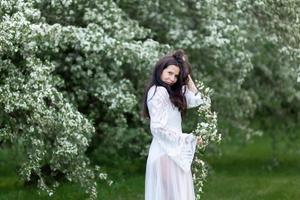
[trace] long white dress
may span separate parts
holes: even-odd
[[[147,104],[148,106],[150,117],[150,127],[153,137],[149,151],[146,168],[145,191],[145,200],[194,200],[195,198],[194,188],[191,171],[191,165],[195,152],[197,140],[195,136],[191,134],[182,133],[181,121],[182,122],[180,111],[172,103],[169,98],[169,95],[165,87],[159,86],[152,86],[148,92]],[[204,103],[200,94],[195,95],[195,94],[186,88],[185,96],[187,101],[188,108],[195,107]],[[156,92],[154,93],[156,87]]]

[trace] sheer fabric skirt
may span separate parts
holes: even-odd
[[[149,159],[147,160],[145,188],[145,200],[194,200],[195,198],[193,182],[192,177],[191,170],[186,172],[175,163],[169,156],[165,154],[160,156],[154,160]]]

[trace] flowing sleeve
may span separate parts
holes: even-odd
[[[200,92],[199,92],[196,94],[189,90],[187,86],[183,86],[183,92],[184,92],[187,103],[187,108],[191,108],[196,107],[200,105],[205,104],[205,102],[202,97]]]
[[[169,129],[166,125],[167,125],[168,117],[170,117],[168,114],[168,109],[170,105],[169,95],[167,91],[164,87],[158,87],[154,95],[148,102],[148,106],[150,117],[150,127],[152,135],[156,139],[163,150],[169,157],[185,171],[190,170],[191,165],[194,155],[196,147],[197,139],[195,135],[189,134],[174,131]],[[150,93],[150,98],[152,95]]]

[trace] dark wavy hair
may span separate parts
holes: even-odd
[[[179,49],[173,53],[165,56],[158,60],[155,66],[149,83],[145,90],[144,95],[143,116],[149,118],[149,112],[147,104],[148,91],[153,85],[158,86],[162,86],[166,88],[168,92],[170,97],[170,101],[177,107],[182,114],[184,114],[187,108],[186,100],[184,95],[185,91],[182,90],[182,86],[188,84],[188,76],[191,72],[190,67],[187,56],[183,50]],[[162,81],[160,77],[164,69],[170,65],[174,65],[178,66],[180,70],[177,82],[170,86]],[[155,91],[156,93],[156,88]]]

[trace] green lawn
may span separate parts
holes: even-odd
[[[272,165],[270,140],[267,138],[257,138],[253,143],[243,146],[230,142],[221,144],[222,156],[210,156],[206,158],[212,167],[211,173],[208,178],[204,190],[203,199],[212,200],[284,200],[296,200],[300,199],[300,164],[299,153],[292,151],[285,151],[281,150],[278,154],[278,161],[279,165],[276,166]],[[63,184],[51,198],[47,197],[45,194],[39,195],[36,189],[31,187],[25,187],[18,179],[16,175],[16,164],[14,160],[8,159],[11,158],[10,152],[4,149],[0,153],[0,200],[9,199],[9,200],[18,199],[22,200],[37,199],[54,199],[58,200],[73,199],[85,199],[86,195],[76,184]],[[136,174],[124,175],[117,180],[115,184],[108,186],[103,183],[98,184],[99,199],[110,200],[142,200],[144,191],[144,173]]]
[[[272,161],[271,141],[266,138],[258,138],[252,143],[243,148],[239,145],[231,144],[225,144],[221,145],[224,155],[216,157],[216,156],[207,158],[213,169],[212,173],[207,180],[204,190],[203,199],[214,200],[296,200],[300,199],[300,164],[299,153],[291,152],[286,148],[281,149],[278,154],[278,165],[274,165]]]

